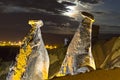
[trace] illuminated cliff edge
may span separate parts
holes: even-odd
[[[75,75],[73,74],[83,73],[87,71],[93,70],[96,69],[93,56],[92,57],[91,46],[91,38],[92,28],[92,24],[94,21],[94,17],[90,14],[86,12],[82,12],[82,16],[85,18],[82,20],[82,23],[78,28],[69,46],[68,47],[67,51],[66,56],[63,62],[59,72],[58,72],[57,76],[64,76],[68,74]]]
[[[16,60],[15,65],[10,68],[10,73],[9,71],[7,78],[5,79],[10,80],[43,80],[48,78],[49,61],[48,53],[45,47],[42,39],[41,32],[39,28],[42,26],[43,26],[43,22],[40,20],[30,20],[29,23],[32,27],[32,30],[31,28],[30,32],[26,38],[25,36],[25,39],[21,42],[23,43],[20,49],[20,52],[16,58]]]

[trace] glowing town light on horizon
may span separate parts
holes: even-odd
[[[21,44],[21,41],[17,42],[5,41],[0,41],[0,46],[21,46],[22,42]]]
[[[45,45],[46,50],[47,49],[51,49],[49,50],[53,49],[56,49],[58,47],[56,45],[52,46],[54,45]]]
[[[5,41],[0,41],[0,46],[21,46],[22,44],[22,42],[21,41],[15,42],[7,41],[9,42]],[[49,50],[54,49],[55,49],[59,46],[55,45],[50,45],[46,44],[45,47],[47,49],[51,49]]]

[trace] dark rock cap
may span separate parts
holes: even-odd
[[[94,16],[91,14],[87,12],[81,12],[81,13],[83,16],[91,19],[94,20]]]

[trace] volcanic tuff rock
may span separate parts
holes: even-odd
[[[32,26],[32,30],[31,28],[30,32],[27,37],[25,37],[24,41],[23,39],[23,43],[21,47],[20,52],[16,58],[16,62],[14,66],[11,68],[9,69],[11,69],[7,77],[7,80],[41,80],[48,79],[48,74],[49,64],[49,60],[48,53],[45,47],[43,42],[40,28],[43,24],[44,23],[40,20],[30,20],[29,23]]]
[[[60,71],[57,76],[64,76],[68,74],[74,75],[75,74],[81,73],[81,72],[83,73],[87,71],[90,71],[92,69],[96,69],[93,56],[92,57],[91,46],[91,39],[92,23],[93,23],[92,20],[87,17],[85,17],[87,15],[85,15],[83,20],[82,23],[83,24],[79,26],[69,46],[68,47],[67,51],[66,56],[60,69]]]

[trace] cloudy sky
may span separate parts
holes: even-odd
[[[46,33],[63,34],[74,34],[74,32],[78,26],[82,19],[80,13],[81,11],[85,11],[93,14],[95,18],[95,22],[94,24],[100,25],[100,33],[105,33],[120,34],[120,0],[11,0],[0,0],[0,40],[9,40],[12,36],[12,39],[16,40],[18,39],[22,39],[24,35],[28,32],[30,28],[28,24],[27,23],[29,19],[39,19],[43,20],[44,24],[44,27],[42,27],[42,32]]]

